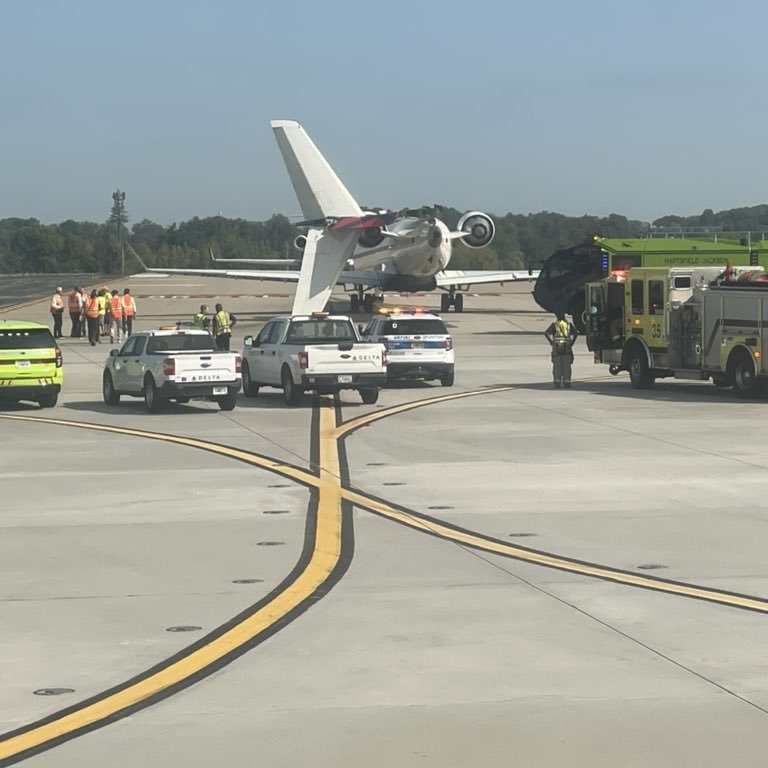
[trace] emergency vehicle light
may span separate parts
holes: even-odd
[[[311,316],[315,318],[323,318],[328,317],[329,313],[325,312],[317,311],[318,312],[313,312]]]

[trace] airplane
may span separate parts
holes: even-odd
[[[493,239],[496,230],[492,219],[485,213],[472,211],[461,216],[455,231],[451,231],[438,217],[439,208],[399,212],[383,209],[365,210],[358,204],[300,124],[290,120],[274,120],[271,125],[304,217],[296,226],[307,231],[295,238],[294,245],[301,254],[301,260],[255,259],[212,259],[216,263],[241,263],[263,269],[204,269],[148,268],[139,260],[147,271],[168,274],[181,274],[290,282],[297,283],[292,314],[307,314],[324,309],[335,285],[351,293],[351,311],[372,313],[374,301],[388,291],[412,293],[442,289],[441,311],[463,312],[463,294],[473,285],[535,279],[539,273],[533,270],[489,271],[447,270],[456,239],[471,248],[485,248]],[[268,269],[286,264],[293,269]]]

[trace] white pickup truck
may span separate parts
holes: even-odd
[[[377,401],[380,387],[386,380],[387,357],[383,343],[362,343],[357,329],[349,317],[314,312],[312,315],[277,317],[268,321],[256,338],[249,336],[244,339],[243,364],[243,391],[246,396],[253,397],[258,395],[260,386],[282,387],[286,403],[290,405],[299,404],[305,391],[310,390],[320,393],[328,393],[346,389],[358,390],[364,403],[372,404]]]
[[[211,336],[204,330],[182,330],[170,327],[133,334],[118,350],[112,350],[105,364],[103,375],[103,400],[108,405],[118,405],[121,395],[143,397],[149,412],[158,412],[171,398],[178,403],[187,403],[193,397],[216,401],[221,410],[229,411],[235,407],[241,383],[241,357],[238,353],[215,350]]]

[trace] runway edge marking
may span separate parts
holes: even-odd
[[[0,766],[8,766],[148,707],[186,688],[229,663],[287,625],[329,592],[345,573],[351,561],[354,543],[352,528],[351,505],[342,501],[337,442],[333,436],[336,428],[335,412],[328,401],[321,401],[312,413],[312,459],[320,466],[319,476],[246,452],[199,440],[123,428],[36,417],[0,415],[1,419],[60,425],[155,439],[202,449],[240,460],[295,479],[310,487],[310,500],[303,551],[293,571],[267,596],[195,643],[134,678],[47,717],[0,736]]]

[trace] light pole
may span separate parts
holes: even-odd
[[[125,193],[117,189],[112,195],[115,206],[116,213],[117,231],[118,241],[121,254],[121,275],[125,275],[125,261],[124,248],[121,235],[121,225],[124,214]]]

